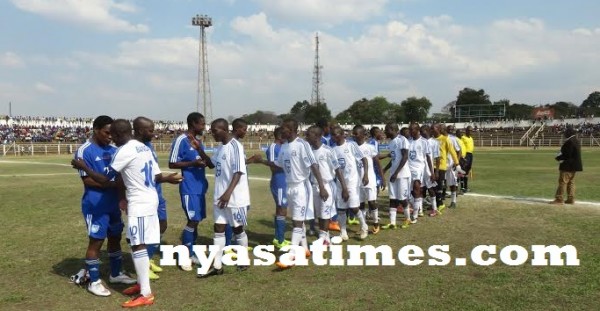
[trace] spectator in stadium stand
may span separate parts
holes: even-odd
[[[558,187],[555,196],[555,200],[550,203],[560,205],[565,203],[570,204],[574,204],[575,200],[575,184],[574,180],[576,172],[583,170],[581,156],[581,149],[580,144],[576,136],[576,131],[571,127],[567,127],[564,133],[566,139],[561,148],[560,152],[555,159],[560,162],[559,167],[560,175],[559,173]],[[567,191],[567,200],[563,202],[565,186]]]

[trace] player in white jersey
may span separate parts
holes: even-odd
[[[430,161],[432,162],[434,170],[430,172],[426,171],[424,178],[424,188],[429,195],[432,210],[429,214],[429,216],[434,217],[438,215],[436,196],[437,180],[437,167],[439,166],[440,156],[439,142],[430,133],[430,127],[424,124],[421,128],[421,136],[427,140],[430,153]],[[423,192],[424,196],[427,193]],[[426,174],[430,173],[430,175]]]
[[[363,169],[362,174],[368,174],[369,183],[360,187],[360,208],[365,214],[365,202],[367,202],[370,214],[374,223],[372,231],[373,234],[377,234],[380,230],[377,201],[377,175],[382,176],[383,172],[379,159],[379,155],[377,147],[367,142],[367,133],[365,128],[361,125],[356,125],[353,129],[353,133],[355,141],[358,145],[359,149],[367,160],[368,164],[368,169]],[[377,174],[375,170],[379,171]]]
[[[204,278],[210,276],[223,274],[222,260],[223,249],[226,245],[225,229],[227,224],[231,227],[235,236],[237,245],[248,248],[248,239],[244,229],[247,224],[247,210],[250,205],[250,197],[247,174],[245,154],[242,144],[229,133],[229,124],[224,118],[214,120],[211,124],[211,132],[216,142],[222,143],[214,153],[211,161],[214,166],[215,172],[213,203],[214,227],[214,243],[219,249],[216,254],[212,267],[204,274],[199,274],[198,277]],[[238,270],[246,270],[248,266],[238,266]]]
[[[406,218],[402,227],[403,228],[407,228],[411,224],[416,223],[418,216],[423,216],[423,199],[422,186],[425,182],[424,176],[429,175],[430,181],[433,181],[431,177],[433,169],[433,165],[430,158],[431,153],[426,139],[420,136],[420,126],[416,123],[412,123],[409,127],[409,132],[411,136],[409,143],[408,164],[411,175],[411,180],[413,208],[412,219],[409,210],[405,209],[404,212]]]
[[[344,136],[344,131],[341,127],[337,126],[332,129],[332,140],[337,144],[333,149],[338,159],[338,162],[343,170],[345,182],[348,189],[349,197],[347,202],[338,197],[337,204],[339,222],[341,229],[341,237],[344,241],[349,239],[347,232],[346,217],[346,210],[352,210],[358,219],[361,228],[359,233],[361,239],[365,239],[368,235],[368,228],[364,213],[359,209],[360,205],[360,187],[365,186],[369,184],[369,178],[368,174],[362,174],[363,169],[368,171],[369,167],[367,159],[360,150],[358,146],[355,142],[346,140]]]
[[[150,268],[149,259],[146,248],[146,244],[155,244],[160,242],[160,232],[158,216],[158,195],[155,187],[156,183],[165,182],[176,184],[181,182],[181,175],[176,173],[166,176],[162,175],[159,167],[155,160],[150,148],[133,138],[131,124],[126,120],[120,119],[114,121],[111,127],[111,135],[114,142],[119,148],[112,161],[109,172],[105,175],[92,171],[79,159],[72,160],[73,166],[84,171],[96,181],[102,184],[110,181],[117,173],[121,175],[126,191],[126,200],[121,203],[122,208],[126,208],[128,219],[127,229],[129,242],[132,248],[132,256],[139,283],[127,289],[123,293],[129,295],[140,295],[123,303],[122,307],[128,308],[154,304],[154,296],[151,291],[148,272]]]
[[[326,190],[330,195],[325,202],[319,198],[315,198],[314,203],[316,217],[319,219],[319,239],[323,240],[324,244],[329,244],[329,224],[330,220],[336,213],[336,203],[337,191],[341,192],[340,197],[344,200],[348,200],[348,192],[341,168],[336,157],[335,153],[331,147],[322,143],[322,129],[317,126],[311,126],[306,133],[306,140],[311,146],[321,174]],[[311,182],[313,185],[313,191],[318,191],[318,186],[315,178],[311,175]],[[338,189],[335,179],[340,181],[341,188]]]
[[[389,212],[390,218],[390,223],[381,227],[384,229],[396,229],[396,224],[397,210],[399,206],[404,209],[408,209],[408,199],[410,191],[410,171],[407,164],[408,158],[408,141],[404,136],[398,135],[399,131],[398,123],[388,123],[385,127],[385,134],[387,138],[391,140],[389,146],[391,160],[385,168],[384,172],[390,169],[390,175],[388,188],[390,199],[390,208]]]
[[[305,221],[314,219],[313,195],[309,177],[311,173],[315,176],[318,185],[319,195],[323,201],[327,201],[329,196],[326,190],[315,158],[310,146],[305,140],[298,138],[298,122],[292,119],[286,119],[282,125],[282,138],[286,141],[282,146],[277,160],[273,163],[282,168],[285,173],[287,185],[288,208],[292,210],[292,219],[294,227],[292,233],[291,245],[295,246],[302,245],[307,253],[309,253],[306,235]],[[281,262],[275,263],[279,268],[283,269],[291,267]]]

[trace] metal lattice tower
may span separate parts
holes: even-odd
[[[198,79],[197,83],[198,87],[197,92],[197,111],[203,113],[207,122],[212,120],[212,104],[208,63],[206,35],[206,28],[212,26],[212,18],[206,15],[197,15],[192,18],[192,25],[200,27],[199,50]],[[201,109],[201,101],[202,103],[202,112]]]
[[[322,68],[324,68],[320,65],[319,50],[319,37],[318,32],[315,36],[316,47],[315,48],[315,56],[313,72],[312,85],[311,105],[322,104],[324,103],[324,100],[322,92],[322,87],[323,83],[322,76]]]

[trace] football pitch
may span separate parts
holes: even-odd
[[[600,300],[600,149],[583,149],[584,172],[576,175],[577,195],[575,205],[555,206],[544,203],[539,199],[552,200],[558,177],[555,149],[507,149],[476,150],[473,177],[469,185],[474,193],[458,197],[458,208],[444,211],[443,215],[434,218],[424,217],[408,229],[384,230],[360,242],[355,235],[359,230],[358,226],[349,226],[350,241],[343,244],[388,245],[394,251],[395,266],[309,266],[277,271],[274,266],[266,267],[254,266],[244,272],[225,266],[225,275],[201,279],[193,272],[185,272],[176,267],[166,267],[152,286],[157,302],[147,310],[377,310],[393,308],[414,310],[599,310]],[[107,283],[109,269],[107,252],[102,253],[101,276],[113,294],[105,298],[93,296],[84,289],[69,282],[69,276],[82,268],[87,239],[80,203],[83,188],[77,173],[68,164],[71,156],[0,157],[0,310],[120,310],[120,304],[129,298],[120,293],[126,286]],[[249,171],[252,204],[249,214],[248,236],[251,245],[267,245],[273,240],[273,203],[268,184],[269,172],[266,166],[251,165]],[[573,245],[577,250],[578,266],[532,266],[531,245]],[[168,207],[169,226],[163,240],[167,244],[180,245],[179,237],[185,222],[177,186],[165,185],[163,189]],[[520,245],[529,251],[529,259],[522,265],[510,266],[500,261],[499,251],[509,245]],[[497,245],[496,263],[488,266],[478,266],[468,258],[477,245]],[[398,260],[397,252],[405,245],[415,245],[424,250],[423,263],[411,267]],[[433,245],[448,245],[451,262],[444,266],[429,266],[428,248]],[[208,208],[208,218],[200,224],[199,244],[212,244],[212,208]],[[382,225],[388,222],[387,196],[382,192],[379,201]],[[123,239],[125,271],[134,272],[129,248]],[[166,154],[159,154],[161,168],[167,171]],[[466,266],[456,266],[454,258],[467,258]],[[206,202],[212,202],[211,187]]]

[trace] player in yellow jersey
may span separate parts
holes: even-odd
[[[438,169],[438,185],[436,199],[437,205],[440,212],[445,208],[444,201],[445,197],[444,196],[443,188],[446,181],[446,172],[448,168],[448,155],[452,156],[451,157],[452,163],[452,168],[456,167],[459,162],[456,152],[449,139],[448,136],[442,134],[444,129],[442,124],[437,123],[433,125],[433,133],[434,137],[438,140],[439,144],[440,152],[440,156],[437,169]]]
[[[461,138],[461,139],[465,146],[466,155],[465,156],[465,164],[463,165],[463,169],[466,173],[463,179],[463,186],[462,191],[466,193],[470,190],[468,186],[468,182],[469,174],[471,170],[473,161],[474,141],[472,135],[472,130],[473,130],[472,126],[468,126],[465,131],[465,134]]]

